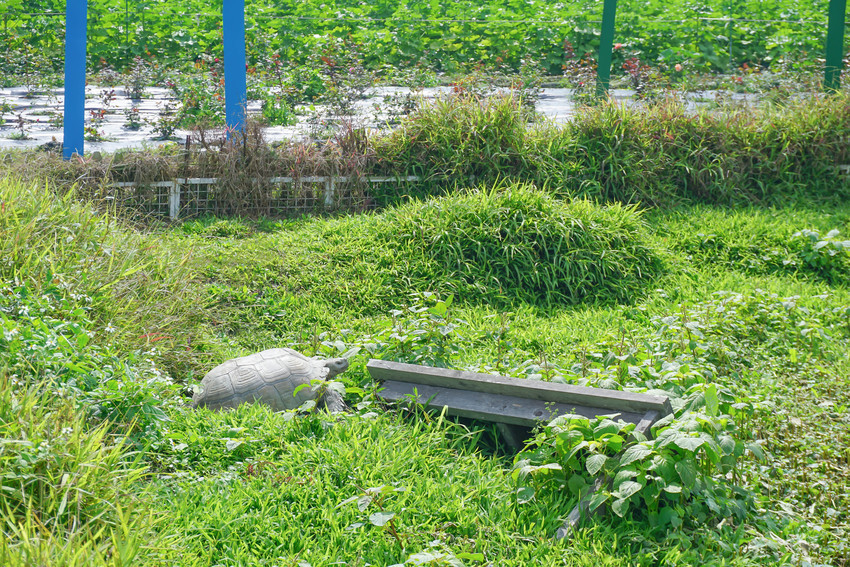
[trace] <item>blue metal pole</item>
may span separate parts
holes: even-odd
[[[246,77],[246,65],[244,0],[223,0],[223,41],[224,57],[226,125],[229,131],[243,130],[245,125],[247,100]]]
[[[64,135],[63,148],[63,158],[69,160],[75,153],[82,156],[84,152],[85,87],[86,79],[87,5],[87,0],[67,0],[66,11],[66,33],[63,131]]]

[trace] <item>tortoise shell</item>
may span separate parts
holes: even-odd
[[[317,398],[319,389],[311,385],[312,381],[329,379],[348,367],[348,359],[315,360],[289,348],[277,348],[229,360],[214,368],[204,376],[201,382],[201,390],[193,395],[193,407],[206,407],[210,409],[235,408],[244,403],[261,402],[278,411],[296,409],[306,402]],[[295,393],[296,389],[302,385],[308,386]]]

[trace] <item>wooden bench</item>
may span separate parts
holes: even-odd
[[[470,418],[509,425],[532,427],[542,422],[548,422],[560,415],[571,413],[590,418],[616,413],[625,421],[637,424],[636,430],[647,436],[652,423],[672,412],[668,397],[532,380],[385,361],[372,359],[367,363],[367,369],[374,380],[381,382],[383,388],[378,394],[383,400],[395,402],[410,398],[434,408],[446,407],[448,415]]]
[[[448,415],[481,420],[495,423],[508,443],[516,448],[522,447],[531,428],[541,423],[546,423],[562,414],[577,414],[591,419],[598,416],[616,414],[622,420],[636,424],[634,431],[650,438],[652,424],[673,411],[667,396],[661,396],[524,379],[385,361],[372,359],[366,364],[371,377],[383,385],[377,396],[388,402],[411,400],[436,409],[444,408]],[[566,537],[586,512],[589,498],[585,497],[570,514],[562,528],[558,530],[556,537]],[[598,479],[594,491],[602,486],[602,480]]]

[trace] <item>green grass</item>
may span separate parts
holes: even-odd
[[[850,410],[844,398],[850,373],[850,288],[847,251],[794,234],[803,230],[850,233],[848,205],[815,200],[778,207],[726,208],[707,204],[638,212],[628,207],[563,202],[529,187],[503,182],[502,192],[475,190],[366,215],[277,221],[203,219],[145,233],[45,189],[0,180],[0,381],[0,530],[0,563],[14,565],[263,565],[394,564],[431,558],[432,564],[501,565],[607,565],[816,563],[846,565],[850,530],[846,493]],[[678,419],[667,431],[690,431],[693,415],[703,415],[703,433],[729,449],[716,464],[703,449],[670,457],[692,459],[701,476],[675,498],[650,495],[653,479],[631,501],[584,525],[568,543],[550,537],[575,501],[574,492],[586,465],[562,479],[550,469],[521,469],[547,463],[573,466],[558,452],[557,429],[543,430],[518,469],[490,427],[430,417],[416,408],[387,408],[375,402],[364,364],[372,356],[633,389],[662,388],[674,397]],[[335,355],[355,348],[351,369],[342,376],[353,411],[345,416],[276,414],[257,406],[220,413],[190,410],[179,392],[225,358],[287,344],[311,354]],[[527,275],[547,266],[547,255],[529,255],[565,237],[564,227],[578,219],[583,229],[565,250],[584,250],[586,275],[598,269],[601,253],[623,252],[625,266],[649,268],[650,279],[596,279],[592,291],[575,279],[573,297],[548,301]],[[520,275],[501,272],[506,243],[526,255]],[[498,277],[504,293],[469,283]],[[456,252],[462,243],[479,243],[484,255]],[[488,226],[506,230],[502,241],[488,240]],[[417,245],[423,238],[448,242],[444,247]],[[469,272],[447,267],[468,262]],[[552,282],[568,277],[552,271]]]

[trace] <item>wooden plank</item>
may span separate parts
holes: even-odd
[[[591,419],[597,416],[616,414],[625,421],[636,423],[642,419],[643,414],[613,411],[609,408],[584,406],[539,400],[507,395],[482,392],[472,392],[461,389],[416,384],[387,379],[378,395],[383,399],[389,401],[400,401],[414,397],[417,402],[436,408],[447,407],[447,415],[529,427],[533,427],[541,422],[548,422],[560,415],[572,413]]]
[[[473,392],[497,394],[563,404],[570,406],[581,406],[604,409],[603,414],[613,411],[644,414],[649,411],[656,411],[663,416],[673,412],[668,397],[539,381],[513,378],[501,376],[430,367],[372,359],[367,363],[367,368],[372,378],[378,381],[388,381],[405,382],[422,385],[451,388]]]

